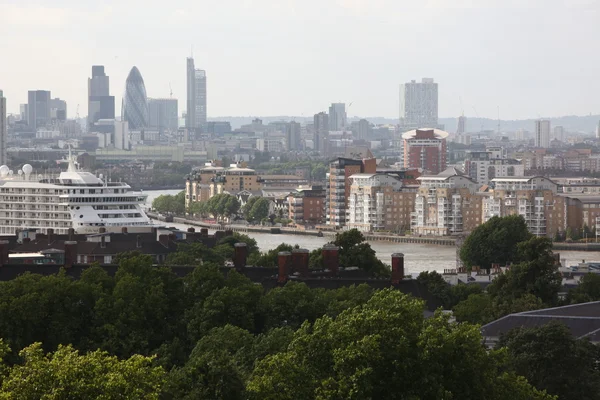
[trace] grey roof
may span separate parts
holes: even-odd
[[[538,327],[546,324],[552,321],[557,321],[562,323],[567,326],[573,335],[578,338],[587,337],[594,341],[600,337],[600,301],[592,302],[538,310],[511,314],[483,326],[481,330],[484,337],[499,337],[506,333],[512,329],[522,327],[527,328]]]

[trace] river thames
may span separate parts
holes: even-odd
[[[373,241],[369,244],[376,252],[378,258],[387,264],[391,264],[391,254],[399,252],[405,254],[405,268],[408,274],[416,275],[423,271],[434,271],[442,272],[446,269],[456,268],[456,248],[452,246],[399,243],[391,243],[380,241]],[[311,250],[321,247],[328,242],[330,238],[311,236],[282,234],[251,233],[248,235],[255,239],[261,251],[267,251],[276,247],[283,242]],[[575,265],[583,260],[590,261],[600,261],[600,252],[561,251],[561,257],[564,266]],[[162,194],[176,195],[181,190],[165,190],[163,191],[143,191],[148,195],[147,206],[151,205],[153,199]],[[174,223],[166,223],[166,225],[185,230],[190,226]]]

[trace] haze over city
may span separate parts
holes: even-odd
[[[349,103],[348,115],[398,117],[398,84],[423,77],[434,77],[439,84],[439,117],[465,115],[497,118],[498,105],[502,119],[514,119],[596,114],[600,111],[600,80],[596,79],[600,55],[593,43],[600,35],[598,21],[600,6],[597,1],[466,1],[391,1],[385,0],[293,1],[159,2],[155,1],[101,2],[60,0],[53,3],[9,0],[0,5],[0,34],[3,38],[0,80],[9,113],[19,113],[19,104],[27,102],[27,90],[46,89],[69,103],[69,117],[74,117],[78,103],[80,116],[87,115],[87,82],[91,65],[104,65],[111,78],[111,93],[119,104],[131,66],[138,66],[150,97],[169,97],[172,86],[173,98],[186,99],[185,58],[193,52],[197,68],[207,70],[208,116],[257,115],[301,115],[309,117],[336,101]]]

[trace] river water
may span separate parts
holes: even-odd
[[[376,252],[378,258],[387,264],[391,264],[391,253],[405,253],[405,268],[408,274],[416,275],[423,271],[434,271],[443,272],[443,270],[456,268],[456,248],[451,246],[382,242],[384,241],[374,241],[369,243]],[[313,236],[282,234],[250,233],[249,236],[256,240],[261,251],[267,251],[276,247],[283,242],[311,250],[321,247],[331,239]],[[561,251],[561,258],[565,266],[575,265],[583,260],[590,261],[600,261],[600,252]],[[175,195],[182,190],[165,190],[163,191],[144,191],[148,196],[146,205],[150,206],[154,198],[162,194]],[[190,226],[174,223],[167,223],[167,225],[185,230]]]

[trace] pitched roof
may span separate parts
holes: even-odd
[[[546,324],[552,321],[557,321],[562,323],[567,326],[573,335],[577,338],[588,337],[592,339],[596,337],[600,338],[600,301],[585,303],[525,312],[512,314],[506,316],[483,326],[481,329],[483,336],[490,337],[499,337],[514,328],[524,327],[525,328],[538,327]]]

